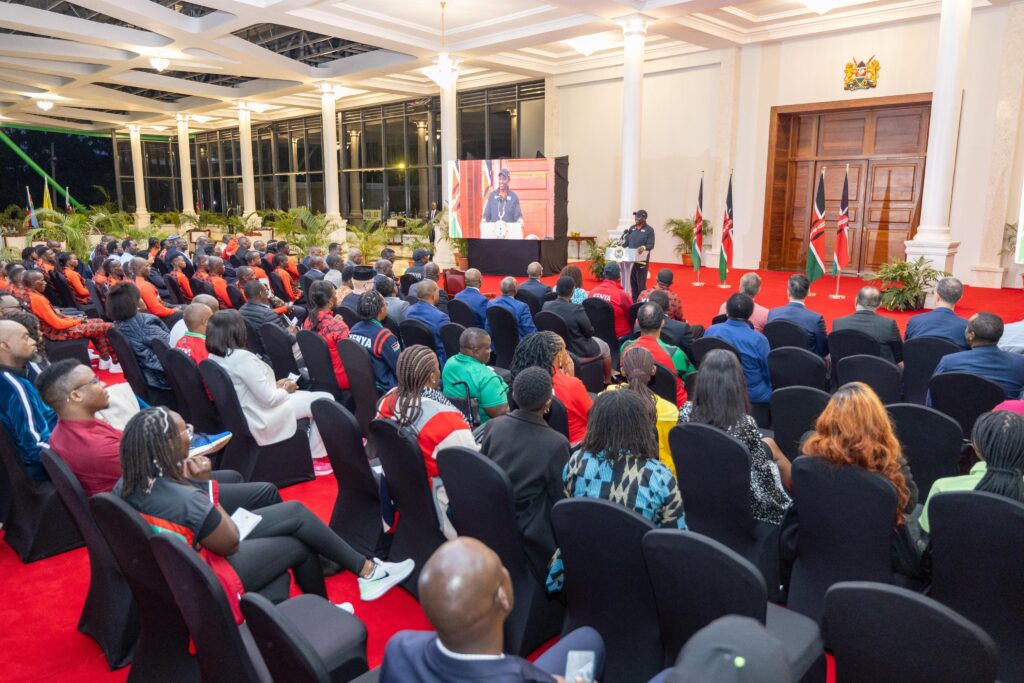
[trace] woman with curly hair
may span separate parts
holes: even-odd
[[[511,382],[513,382],[518,373],[528,367],[540,367],[551,373],[555,396],[563,403],[568,415],[570,445],[574,447],[582,441],[587,430],[588,416],[593,402],[582,381],[575,377],[574,362],[568,353],[563,339],[554,332],[541,331],[527,335],[521,340],[514,353],[510,368]]]
[[[571,278],[574,283],[574,288],[571,297],[571,302],[575,304],[582,304],[589,294],[583,288],[583,275],[582,271],[578,266],[572,265],[567,265],[560,271],[559,276],[566,276]]]

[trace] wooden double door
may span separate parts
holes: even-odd
[[[849,170],[849,259],[846,274],[872,273],[882,264],[905,255],[904,241],[911,239],[918,226],[925,165],[930,104],[908,106],[885,105],[851,110],[789,113],[773,111],[773,146],[769,161],[762,268],[801,271],[805,267],[815,191],[821,171],[825,170],[826,229],[825,258],[827,270],[831,268],[845,172]]]

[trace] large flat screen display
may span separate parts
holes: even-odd
[[[526,239],[551,240],[555,238],[554,158],[549,158],[452,161],[449,167],[449,228],[451,237],[519,240]]]

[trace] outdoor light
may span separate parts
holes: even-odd
[[[458,78],[458,66],[461,60],[456,58],[452,58],[445,48],[445,26],[444,19],[446,2],[440,2],[441,10],[441,51],[435,59],[434,64],[421,70],[428,77],[441,88],[449,88],[454,86]]]
[[[40,100],[36,102],[36,106],[43,111],[49,111],[53,108],[54,104],[51,100]]]
[[[158,72],[163,72],[170,64],[170,60],[165,58],[155,57],[151,57],[149,61],[152,67]]]

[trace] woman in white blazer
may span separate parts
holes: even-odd
[[[263,445],[279,442],[294,436],[298,419],[312,419],[311,404],[318,399],[334,400],[330,393],[299,390],[296,383],[288,379],[275,380],[272,368],[257,356],[246,349],[246,328],[243,317],[236,309],[216,312],[209,320],[206,335],[206,343],[210,360],[221,366],[231,378],[251,433],[258,444]],[[311,422],[309,437],[315,473],[319,476],[332,474],[323,442],[315,423]]]

